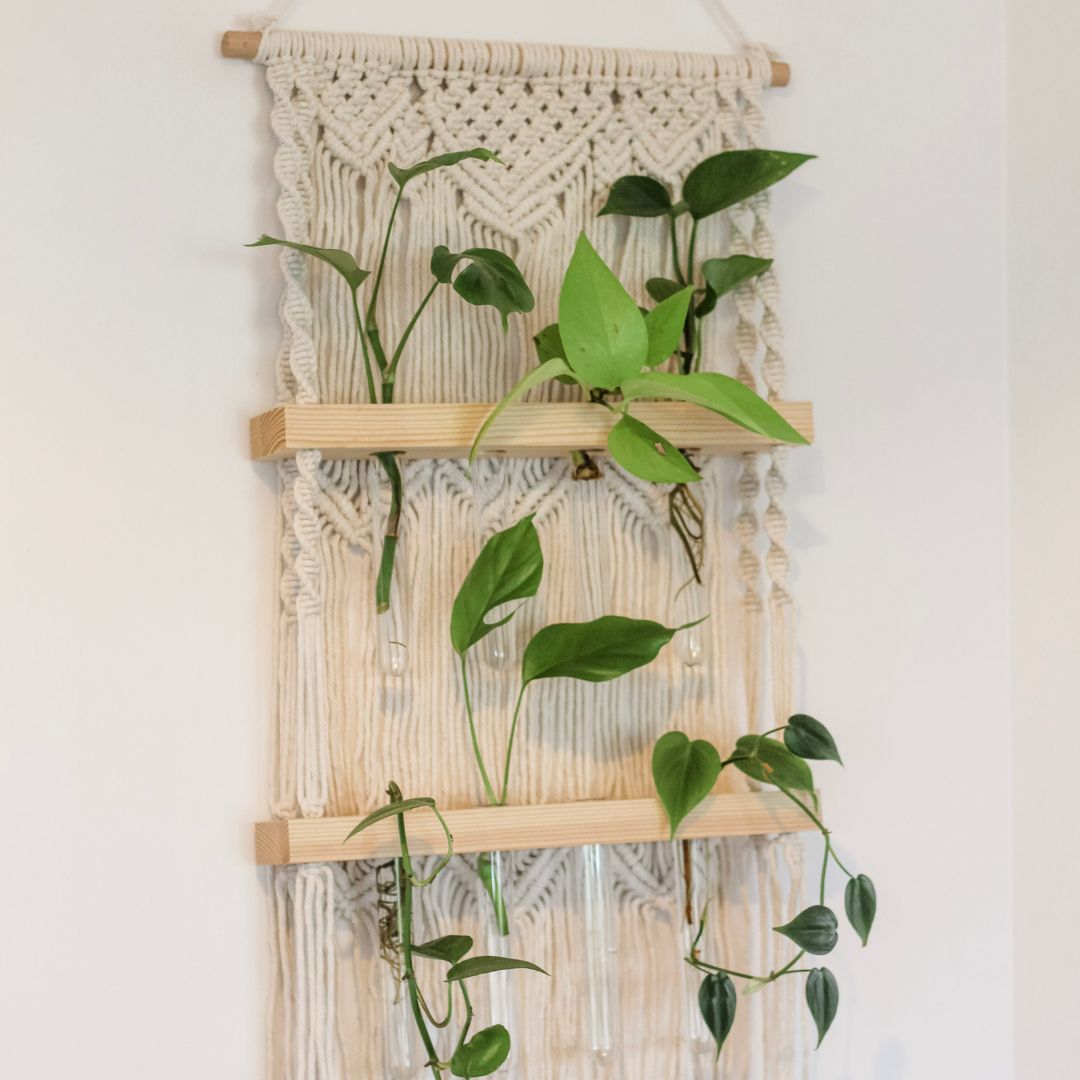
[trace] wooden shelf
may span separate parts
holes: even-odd
[[[251,457],[257,461],[274,461],[293,457],[298,450],[317,449],[328,459],[361,459],[383,451],[399,452],[408,458],[466,458],[475,435],[494,406],[489,403],[460,404],[318,405],[281,405],[250,420]],[[615,417],[610,411],[585,402],[549,403],[528,402],[509,404],[491,426],[480,451],[484,456],[559,457],[578,449],[602,454]],[[734,454],[765,449],[774,444],[771,440],[748,432],[717,415],[696,406],[678,402],[638,402],[633,414],[681,448],[711,454]],[[813,441],[813,406],[807,402],[778,403],[777,410],[808,440]]]
[[[589,843],[607,844],[665,841],[669,836],[668,823],[659,800],[644,799],[462,809],[442,813],[454,837],[455,853],[581,846]],[[386,859],[399,854],[395,820],[384,820],[345,843],[345,838],[361,817],[295,819],[264,822],[255,825],[255,852],[258,865],[284,865],[362,859]],[[682,839],[746,836],[813,830],[811,821],[780,792],[762,792],[708,796],[681,825],[678,836]],[[432,813],[417,809],[407,816],[410,851],[415,854],[436,854],[445,851],[445,837]]]

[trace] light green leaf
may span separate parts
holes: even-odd
[[[470,465],[474,462],[481,442],[489,427],[505,407],[531,389],[560,375],[569,374],[570,370],[562,358],[553,358],[526,374],[504,398],[492,409],[479,430],[470,449],[469,460]]]
[[[790,922],[782,926],[774,927],[774,931],[788,937],[801,949],[814,955],[824,955],[832,951],[838,941],[837,918],[831,909],[823,905],[812,905],[801,912]]]
[[[562,284],[559,302],[559,328],[569,367],[592,387],[614,389],[625,379],[639,372],[648,355],[648,335],[644,319],[636,304],[582,233],[579,238]]]
[[[788,724],[783,733],[784,743],[791,752],[804,759],[813,760],[831,760],[842,764],[836,743],[827,728],[817,720],[805,714],[798,714],[789,718]]]
[[[608,450],[614,460],[632,474],[653,483],[688,483],[700,480],[700,475],[680,451],[665,437],[628,414],[624,414],[608,434]]]
[[[493,152],[484,148],[475,148],[468,150],[441,154],[408,167],[402,168],[390,163],[387,168],[399,188],[403,188],[408,181],[420,175],[442,167],[451,166],[467,158],[504,164]]]
[[[732,763],[749,777],[764,783],[773,784],[796,791],[813,792],[813,777],[809,766],[800,758],[791,753],[781,742],[767,737],[745,734],[736,741],[735,751],[736,755],[746,755],[750,760],[737,760]]]
[[[626,400],[651,397],[686,401],[718,413],[745,429],[782,443],[807,444],[807,440],[797,431],[767,402],[734,378],[718,373],[700,373],[684,374],[647,372],[626,380],[620,388]]]
[[[606,203],[600,211],[600,215],[617,214],[638,217],[655,217],[669,213],[672,207],[670,195],[666,187],[658,181],[648,176],[632,175],[618,178],[610,189]]]
[[[700,988],[698,998],[700,1012],[716,1043],[716,1057],[718,1058],[725,1040],[730,1032],[735,1020],[737,1005],[737,997],[733,982],[727,974],[720,972],[713,972],[706,976]]]
[[[502,970],[512,970],[519,969],[535,971],[547,975],[546,971],[531,962],[502,956],[483,955],[465,959],[451,967],[446,975],[447,981],[458,981]]]
[[[493,1025],[479,1031],[470,1039],[457,1048],[451,1060],[450,1066],[453,1076],[467,1078],[488,1076],[497,1071],[508,1058],[511,1047],[511,1040],[507,1029],[501,1025]]]
[[[537,632],[527,646],[522,661],[522,685],[544,678],[568,677],[593,682],[608,681],[651,662],[680,628],[668,628],[656,622],[609,615],[588,622],[551,624]]]
[[[665,808],[673,839],[680,823],[710,792],[721,772],[721,758],[714,746],[706,740],[690,740],[682,731],[671,731],[660,737],[655,744],[652,756],[652,774],[658,795]]]
[[[683,198],[694,218],[698,220],[734,205],[775,184],[814,156],[759,149],[726,151],[704,160],[690,172],[683,185]]]
[[[344,278],[354,292],[358,289],[370,274],[370,271],[360,269],[353,256],[344,250],[329,248],[321,248],[275,238],[264,234],[256,241],[245,246],[251,247],[276,245],[287,247],[310,255],[328,264]]]
[[[533,522],[533,515],[529,515],[512,526],[493,535],[485,544],[459,590],[452,609],[450,631],[452,645],[460,656],[491,632],[511,619],[514,612],[492,623],[485,622],[486,616],[498,606],[509,601],[535,596],[543,575],[544,562],[538,535]]]
[[[818,1042],[815,1048],[819,1048],[836,1015],[838,1007],[838,988],[835,978],[827,968],[814,968],[809,973],[805,990],[806,1000],[818,1033]]]
[[[862,873],[849,880],[845,890],[845,910],[849,921],[865,948],[876,914],[877,901],[875,888],[870,878]]]
[[[412,946],[412,952],[416,955],[443,961],[452,965],[458,963],[469,951],[473,946],[473,939],[466,935],[446,935],[422,944]]]
[[[684,287],[675,281],[661,277],[653,277],[646,281],[646,291],[653,300],[658,303],[663,301],[679,291]]]
[[[646,363],[649,367],[654,367],[669,358],[678,347],[684,326],[690,301],[694,291],[692,286],[687,286],[661,302],[645,316],[648,344]]]
[[[706,283],[706,292],[695,313],[699,318],[709,314],[715,307],[718,299],[749,279],[759,275],[772,266],[772,260],[738,254],[727,257],[705,260],[702,264],[702,273]]]
[[[459,253],[452,253],[444,246],[440,245],[434,250],[431,260],[431,271],[440,283],[450,283],[454,267],[463,262],[469,263],[453,280],[453,289],[468,302],[476,306],[493,306],[499,311],[504,331],[508,328],[509,313],[532,311],[535,301],[532,293],[511,256],[495,249],[471,248]]]
[[[345,839],[347,841],[362,831],[385,819],[403,814],[414,809],[423,808],[436,808],[435,800],[428,797],[420,797],[391,802],[381,807],[365,817],[358,825],[353,828]]]

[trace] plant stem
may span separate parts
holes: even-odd
[[[461,992],[466,1011],[465,1020],[460,1033],[455,1049],[455,1053],[465,1043],[473,1019],[474,1013],[473,1007],[464,980],[459,980],[458,985]]]
[[[396,454],[388,452],[376,454],[390,484],[390,504],[387,515],[378,575],[376,582],[376,613],[381,614],[389,611],[391,586],[400,527],[400,518],[403,501],[403,480]]]
[[[366,336],[360,312],[357,292],[352,290],[352,299],[354,314],[363,360],[370,403],[377,405],[378,401]]]
[[[672,252],[674,271],[679,284],[685,286],[687,283],[682,271],[679,251],[676,221],[675,217],[669,215],[670,237]]]
[[[522,703],[528,684],[524,683],[521,688],[516,702],[505,755],[501,797],[497,805],[505,805],[507,798],[511,758]]]
[[[495,806],[498,802],[484,762],[478,739],[468,680],[466,655],[461,655],[461,674],[468,722],[473,751],[489,803]]]
[[[384,275],[389,245],[395,221],[402,197],[402,189],[399,187],[389,218],[366,314],[367,333],[380,371],[385,376],[389,366],[381,341],[377,319],[376,306]]]
[[[418,320],[439,286],[440,282],[436,280],[422,300],[419,306],[407,325],[390,361],[387,371],[384,377],[384,387],[387,380],[392,384],[395,376],[397,367],[407,342]]]
[[[694,267],[695,255],[698,227],[698,221],[695,219],[692,224],[690,234],[688,245],[687,268],[685,278],[686,283],[694,281]]]

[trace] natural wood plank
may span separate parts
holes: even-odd
[[[446,811],[444,816],[453,835],[455,853],[471,853],[492,850],[514,850],[668,840],[668,824],[661,805],[656,798],[523,806],[487,807]],[[264,822],[255,826],[255,856],[258,865],[280,865],[392,857],[398,853],[397,825],[391,820],[381,822],[344,844],[344,840],[360,816]],[[678,837],[686,839],[757,835],[811,830],[814,824],[780,792],[766,791],[710,796],[681,824]],[[445,851],[445,838],[434,816],[428,811],[413,811],[407,817],[410,850],[416,854],[433,854]]]
[[[458,404],[318,405],[280,405],[250,421],[251,453],[254,460],[283,460],[303,449],[319,449],[327,459],[360,459],[381,451],[398,451],[408,458],[466,458],[475,435],[494,406],[489,403]],[[488,430],[480,451],[485,456],[536,457],[563,456],[577,449],[603,454],[615,416],[610,411],[586,402],[548,403],[525,402],[508,405]],[[774,443],[699,407],[679,402],[636,402],[633,414],[681,448],[711,454],[734,454],[767,448]],[[814,436],[812,404],[805,402],[777,403],[777,410],[809,441]]]
[[[261,33],[255,32],[231,30],[224,32],[221,43],[221,54],[227,58],[253,60],[257,55],[261,41]],[[780,61],[771,61],[771,87],[783,87],[789,85],[791,77],[791,69],[788,63]]]

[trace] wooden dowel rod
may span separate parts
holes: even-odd
[[[224,32],[221,43],[221,54],[227,58],[251,60],[256,57],[261,41],[262,33],[255,31],[243,31],[232,30]],[[771,87],[783,87],[789,85],[791,76],[790,64],[779,61],[771,61]]]

